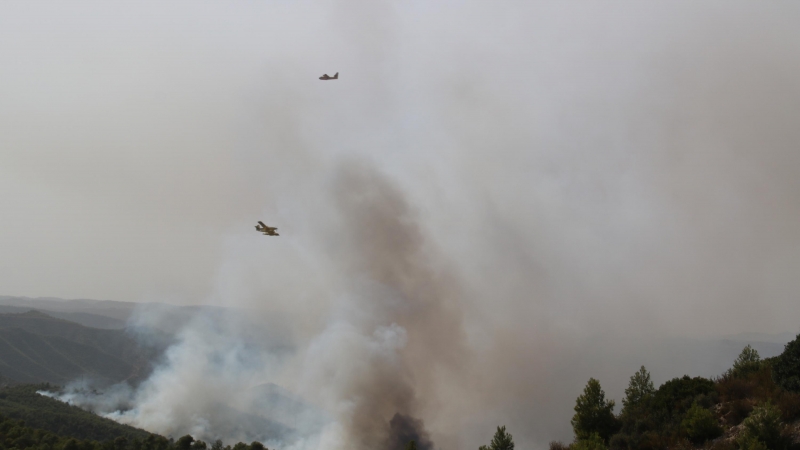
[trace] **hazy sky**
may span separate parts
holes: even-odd
[[[371,267],[340,269],[353,254],[365,254],[357,235],[342,234],[359,208],[335,200],[348,166],[369,167],[406,203],[425,248],[459,288],[456,302],[470,349],[504,348],[492,364],[521,364],[518,374],[482,380],[487,391],[507,385],[509,398],[557,375],[571,361],[553,348],[553,341],[584,332],[623,336],[797,331],[800,320],[800,82],[800,6],[793,2],[397,2],[357,0],[225,2],[1,2],[0,22],[0,294],[246,306],[288,315],[311,338],[338,308],[324,297]],[[528,376],[520,357],[531,353],[553,365]],[[280,238],[263,237],[252,229],[258,219],[279,228]],[[376,221],[367,222],[391,236],[394,224]],[[339,81],[323,82],[316,77],[339,71]],[[508,409],[485,410],[502,418]],[[547,400],[540,392],[531,402]]]

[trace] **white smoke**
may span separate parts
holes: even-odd
[[[141,324],[173,324],[179,336],[149,380],[134,389],[114,417],[167,434],[195,433],[202,438],[249,439],[272,425],[281,437],[285,426],[298,432],[280,444],[323,449],[383,445],[395,413],[422,419],[436,445],[448,450],[485,444],[497,425],[507,425],[520,447],[542,447],[552,439],[569,439],[573,402],[590,376],[600,379],[609,395],[619,397],[629,376],[642,365],[671,360],[652,376],[656,382],[710,367],[657,344],[662,337],[796,330],[800,231],[797,106],[800,102],[797,6],[733,1],[638,3],[465,2],[461,5],[349,0],[316,2],[203,4],[174,2],[153,15],[152,5],[125,9],[66,6],[57,14],[32,8],[30,21],[0,13],[0,54],[14,63],[0,68],[2,135],[0,195],[12,220],[2,221],[3,285],[19,290],[48,288],[52,294],[182,302],[196,301],[244,312],[257,327],[219,312],[176,324],[162,311]],[[303,420],[290,401],[286,415],[253,405],[254,389],[269,383],[288,388],[315,418]],[[279,227],[280,239],[265,238],[251,228],[259,218]],[[316,81],[323,71],[340,71],[337,82]],[[371,160],[365,170],[351,158]]]

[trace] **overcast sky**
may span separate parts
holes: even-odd
[[[243,306],[289,315],[301,327],[316,331],[332,306],[321,299],[346,276],[336,268],[354,241],[340,235],[348,209],[333,202],[331,191],[346,166],[366,164],[400,192],[435,259],[460,285],[459,308],[470,331],[468,346],[477,348],[489,338],[511,350],[546,352],[551,330],[635,336],[651,333],[698,336],[723,333],[797,331],[800,320],[800,43],[800,6],[793,2],[455,2],[345,0],[291,1],[1,2],[0,20],[0,294]],[[257,219],[279,228],[280,237],[264,237],[253,229]],[[340,71],[340,80],[323,82],[316,77]]]

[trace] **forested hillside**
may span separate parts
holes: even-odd
[[[37,394],[37,390],[54,388],[48,385],[28,385],[0,388],[0,449],[75,450],[205,450],[209,447],[213,450],[266,450],[260,442],[240,443],[233,446],[224,446],[220,440],[210,445],[186,435],[176,440],[153,434],[97,416],[74,406]]]
[[[83,439],[105,441],[122,437],[129,440],[147,438],[151,433],[103,418],[80,408],[37,393],[37,391],[50,391],[57,387],[46,384],[12,386],[0,389],[0,414],[15,419],[23,420],[30,427],[45,430],[60,435]]]
[[[730,369],[715,379],[686,376],[669,380],[656,389],[651,381],[649,372],[643,367],[631,377],[619,414],[614,414],[615,402],[606,398],[599,381],[591,378],[576,402],[574,416],[571,421],[575,435],[575,441],[569,445],[558,442],[551,443],[551,450],[603,450],[665,449],[766,450],[800,450],[800,334],[796,339],[788,343],[779,356],[762,360],[757,351],[748,345],[743,350]]]
[[[55,318],[36,311],[31,311],[20,314],[0,314],[0,376],[21,383],[38,383],[45,382],[63,384],[81,377],[85,377],[103,382],[113,382],[128,381],[134,383],[143,379],[149,372],[153,361],[163,349],[159,344],[144,346],[123,330],[111,330],[86,327],[73,322]]]

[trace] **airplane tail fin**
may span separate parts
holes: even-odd
[[[334,76],[331,78],[335,79],[339,79],[338,78],[339,73],[337,71]]]

